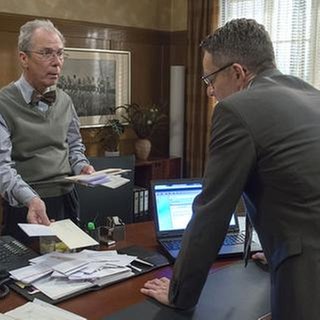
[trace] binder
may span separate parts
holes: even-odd
[[[135,186],[133,190],[133,198],[134,204],[133,202],[134,214],[134,222],[138,222],[150,220],[149,207],[149,193],[148,189],[143,187],[137,186]]]

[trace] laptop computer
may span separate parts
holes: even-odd
[[[176,179],[172,180],[157,180],[151,181],[151,191],[152,201],[154,208],[154,220],[157,240],[171,259],[175,260],[179,252],[183,233],[192,215],[192,205],[194,198],[202,191],[202,183],[201,179]],[[245,235],[244,231],[240,231],[238,218],[236,212],[234,212],[230,221],[227,235],[217,257],[228,257],[236,255],[242,255],[244,250],[244,243]],[[259,243],[253,241],[251,245],[251,252],[262,251]]]

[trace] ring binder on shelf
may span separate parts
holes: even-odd
[[[144,188],[145,187],[134,186],[133,191],[133,198],[134,204],[133,202],[134,214],[134,221],[136,222],[149,220],[150,219],[149,208],[149,193],[148,189]]]

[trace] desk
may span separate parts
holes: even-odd
[[[109,315],[117,311],[136,303],[140,302],[147,298],[138,291],[146,281],[155,277],[160,277],[164,276],[171,277],[172,271],[172,266],[168,266],[153,271],[146,274],[129,279],[94,292],[90,292],[65,301],[58,304],[59,307],[73,312],[90,320],[96,320],[100,319],[104,316]],[[126,225],[126,240],[117,242],[116,249],[120,249],[134,244],[142,246],[148,249],[155,250],[158,248],[155,236],[155,231],[152,221]],[[27,302],[27,300],[11,290],[9,295],[4,299],[0,300],[0,312],[4,313]],[[236,260],[229,260],[221,260],[215,263],[211,271],[212,272]]]

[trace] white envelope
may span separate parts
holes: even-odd
[[[37,224],[24,224],[18,223],[19,227],[30,237],[37,236],[55,236],[57,237],[68,246],[69,249],[73,249],[85,247],[89,246],[98,245],[99,243],[82,230],[75,224],[69,219],[65,219],[51,223],[50,226],[46,226]]]

